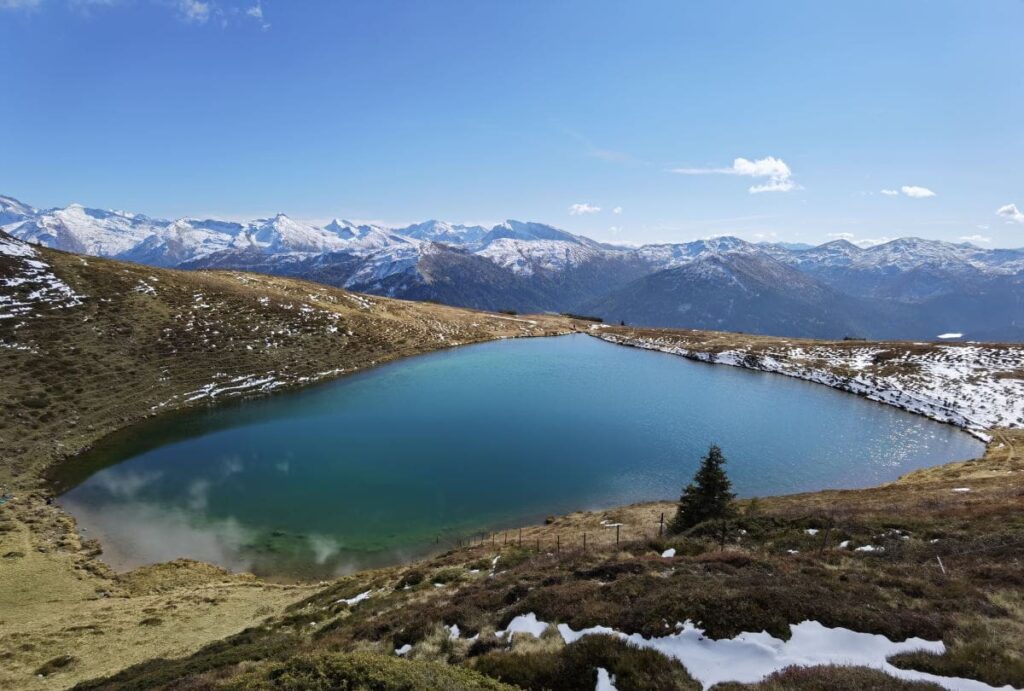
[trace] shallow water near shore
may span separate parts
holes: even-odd
[[[73,465],[94,471],[58,499],[89,536],[102,540],[105,560],[119,569],[183,556],[279,578],[314,578],[401,561],[450,544],[460,536],[536,521],[550,514],[676,497],[711,442],[722,445],[736,490],[744,496],[878,485],[914,469],[981,455],[984,445],[958,429],[825,387],[781,376],[692,362],[680,357],[613,345],[584,335],[490,342],[411,358],[305,390],[154,419],[108,439]]]

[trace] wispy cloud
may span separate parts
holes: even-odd
[[[257,21],[263,31],[270,30],[271,24],[265,20],[262,2],[257,2],[256,4],[245,10],[245,15]]]
[[[623,207],[621,206],[617,206],[612,209],[612,213],[616,215],[621,215],[623,212]]]
[[[646,164],[646,162],[626,152],[614,149],[602,147],[594,144],[589,138],[582,134],[570,129],[563,130],[571,137],[582,144],[587,155],[591,157],[606,161],[623,164]]]
[[[1011,203],[1000,207],[996,212],[997,215],[1013,223],[1024,224],[1024,212],[1020,211],[1016,205]]]
[[[843,240],[852,241],[855,237],[854,233],[842,232],[836,233],[828,233],[828,237],[835,239],[839,239]]]
[[[583,215],[596,213],[601,211],[601,207],[589,204],[590,203],[576,203],[569,206],[569,215]]]
[[[255,0],[255,4],[249,5],[254,0],[150,0],[150,4],[170,12],[180,20],[186,23],[198,25],[205,25],[211,22],[223,27],[245,21],[255,21],[262,30],[267,31],[271,25],[266,19],[263,0]],[[83,15],[89,15],[94,9],[113,8],[130,5],[132,0],[0,0],[0,10],[32,10],[45,5],[63,5],[71,10]]]
[[[769,192],[787,192],[801,188],[792,178],[792,172],[788,165],[780,158],[770,156],[764,158],[752,160],[740,157],[735,159],[731,167],[709,168],[671,168],[669,172],[685,175],[712,175],[717,174],[742,176],[767,179],[765,183],[753,185],[747,189],[750,194]]]
[[[983,236],[979,234],[975,234],[971,235],[958,237],[960,241],[972,243],[991,243],[992,239],[989,237]]]
[[[0,0],[0,9],[20,10],[27,9],[32,9],[39,6],[41,4],[41,0]]]
[[[876,238],[866,238],[850,240],[855,244],[863,248],[867,248],[887,243],[895,239],[887,236]]]
[[[178,10],[180,14],[185,21],[202,24],[207,22],[211,15],[211,3],[198,0],[179,0],[178,5]]]
[[[879,191],[883,195],[892,197],[901,196],[918,199],[935,197],[936,193],[926,187],[910,185],[905,185],[897,189],[883,189]]]

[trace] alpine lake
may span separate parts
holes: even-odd
[[[540,521],[548,515],[677,497],[712,442],[721,446],[728,460],[726,468],[740,497],[878,485],[914,469],[980,456],[984,445],[959,429],[826,387],[782,376],[695,362],[676,356],[618,346],[581,334],[560,337],[507,340],[456,348],[407,359],[305,389],[160,416],[109,437],[69,465],[58,479],[67,490],[57,499],[89,537],[100,538],[106,561],[119,570],[185,556],[277,579],[322,578],[364,568],[396,563],[453,545],[458,539]]]

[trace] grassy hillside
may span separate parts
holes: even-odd
[[[71,455],[112,430],[149,415],[238,395],[259,393],[328,378],[390,360],[440,348],[498,338],[562,333],[570,329],[568,320],[555,317],[514,317],[364,296],[303,281],[236,272],[181,272],[39,249],[40,258],[80,297],[80,304],[68,307],[37,299],[25,315],[0,320],[0,453],[0,485],[32,487],[46,467]],[[29,296],[35,287],[24,287]]]
[[[540,637],[494,635],[521,614],[579,629],[599,625],[649,637],[664,636],[678,622],[693,620],[715,638],[763,629],[780,638],[803,619],[901,639],[914,635],[947,643],[946,655],[909,654],[893,663],[925,672],[1024,687],[1024,435],[999,428],[985,458],[916,472],[891,485],[867,490],[816,493],[747,501],[724,537],[711,525],[671,538],[658,535],[658,521],[672,504],[646,504],[561,517],[407,566],[358,573],[330,583],[277,585],[186,560],[114,574],[100,561],[101,545],[78,534],[72,519],[47,501],[46,471],[106,434],[151,414],[299,385],[435,348],[496,338],[550,334],[589,326],[556,317],[514,317],[361,296],[301,281],[233,272],[185,273],[21,247],[0,258],[0,380],[0,482],[14,495],[0,506],[0,688],[64,688],[89,679],[86,688],[505,688],[594,689],[599,667],[614,675],[619,690],[699,688],[679,662],[597,635],[567,645],[552,626]],[[601,329],[624,339],[653,339],[697,353],[754,355],[750,367],[776,357],[851,382],[858,348],[875,349],[869,369],[875,380],[906,382],[923,366],[908,355],[938,347],[909,344],[833,344],[700,332],[655,331]],[[756,688],[933,688],[864,669],[822,668],[778,674]],[[1009,376],[980,370],[962,385],[967,393],[1002,391],[991,385],[1015,377],[1010,349],[994,348]],[[828,348],[829,358],[805,362],[810,348]]]

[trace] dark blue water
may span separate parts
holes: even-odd
[[[711,442],[721,444],[729,461],[727,468],[739,493],[748,496],[879,484],[916,468],[979,455],[981,443],[954,428],[828,388],[780,376],[691,362],[679,357],[616,346],[582,335],[494,342],[412,358],[308,390],[155,420],[112,439],[80,462],[79,468],[102,467],[59,500],[91,535],[102,538],[109,562],[122,567],[186,556],[272,576],[321,575],[403,559],[468,532],[529,522],[550,514],[677,496]]]

